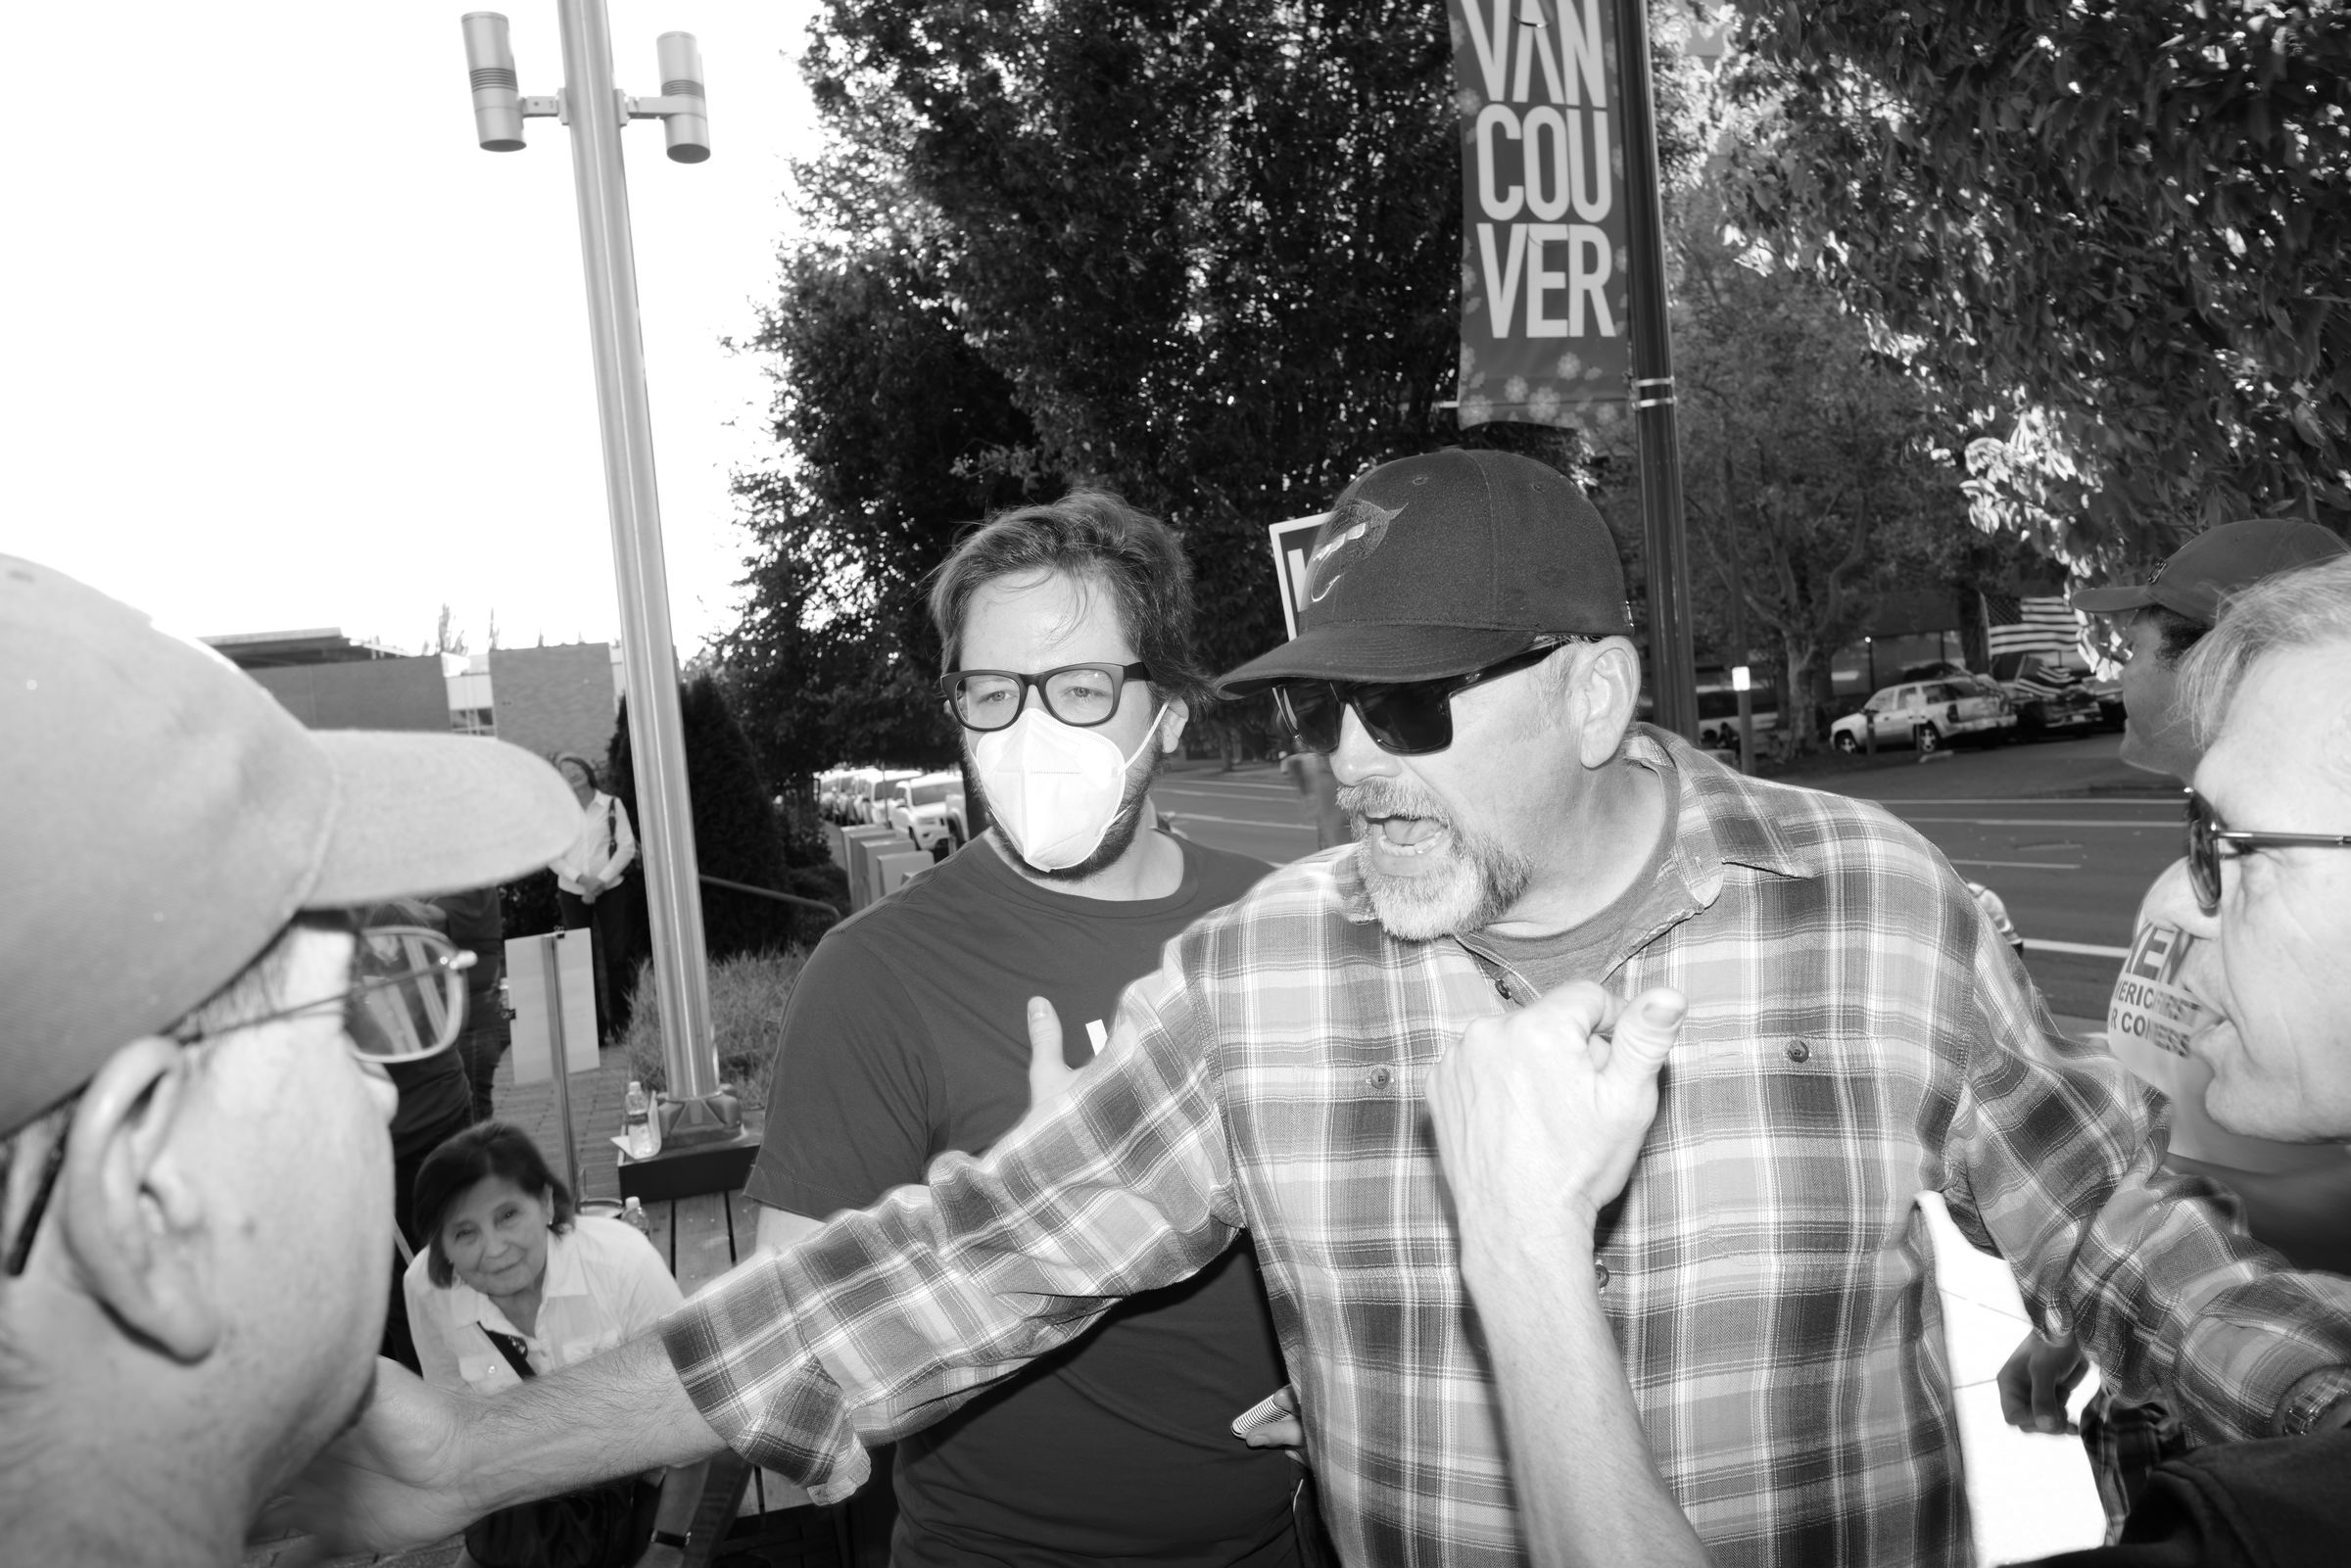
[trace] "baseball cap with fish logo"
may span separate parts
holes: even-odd
[[[1390,524],[1402,509],[1385,509],[1360,496],[1347,502],[1344,516],[1335,513],[1331,523],[1319,533],[1307,569],[1309,602],[1319,602],[1329,594],[1352,561],[1368,555],[1378,547]]]
[[[1284,678],[1407,682],[1462,674],[1510,658],[1550,634],[1630,635],[1622,566],[1613,538],[1593,505],[1569,480],[1542,462],[1511,452],[1455,450],[1387,462],[1361,476],[1340,496],[1309,554],[1298,637],[1229,673],[1217,684],[1228,694],[1245,694]]]

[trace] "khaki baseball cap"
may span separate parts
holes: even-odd
[[[211,649],[158,631],[138,612],[40,564],[0,554],[0,857],[10,892],[0,903],[0,1137],[12,1132],[85,1083],[121,1044],[168,1027],[238,974],[301,910],[337,909],[496,883],[546,865],[569,843],[579,814],[572,793],[547,762],[511,744],[456,735],[308,731],[260,686]]]

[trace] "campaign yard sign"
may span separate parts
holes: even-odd
[[[1448,0],[1463,150],[1463,218],[1459,421],[1463,426],[1498,420],[1553,425],[1609,422],[1621,417],[1631,369],[1621,114],[1614,112],[1616,40],[1608,0]]]
[[[1285,641],[1298,635],[1298,616],[1305,603],[1309,557],[1317,532],[1329,516],[1328,512],[1270,525],[1269,532],[1285,624]]]

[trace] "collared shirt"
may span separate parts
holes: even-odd
[[[1954,1409],[1918,1191],[1941,1190],[1963,1234],[2009,1259],[2038,1319],[2076,1332],[2125,1389],[2170,1388],[2193,1426],[2214,1440],[2268,1433],[2299,1388],[2351,1363],[2351,1281],[2283,1273],[2181,1178],[2158,1175],[2141,1103],[2108,1056],[2061,1038],[1963,884],[1930,844],[1876,805],[1743,778],[1651,730],[1630,754],[1676,779],[1673,856],[1690,903],[1654,931],[1628,933],[1612,985],[1679,987],[1692,1004],[1642,1160],[1599,1230],[1596,1273],[1655,1455],[1674,1496],[1722,1564],[1960,1564],[1969,1553]],[[942,1157],[928,1188],[902,1188],[796,1249],[739,1269],[664,1324],[671,1358],[704,1416],[741,1450],[839,1497],[866,1472],[859,1447],[937,1416],[986,1381],[1080,1333],[1109,1300],[1183,1277],[1246,1228],[1259,1254],[1337,1545],[1353,1565],[1516,1564],[1525,1554],[1495,1406],[1421,1100],[1426,1072],[1470,1021],[1507,1005],[1458,941],[1402,942],[1378,927],[1349,849],[1293,864],[1170,943],[1161,968],[1126,993],[1108,1049],[1060,1111],[978,1160]]]
[[[457,1278],[443,1289],[430,1282],[427,1253],[418,1253],[402,1281],[420,1367],[427,1383],[455,1392],[490,1393],[518,1386],[521,1380],[485,1334],[484,1329],[523,1339],[528,1362],[540,1376],[584,1360],[652,1327],[685,1299],[658,1253],[645,1236],[620,1220],[580,1215],[569,1232],[551,1234],[542,1298],[531,1335],[520,1334],[496,1303]]]
[[[607,884],[617,881],[636,857],[637,845],[627,811],[615,797],[597,790],[583,810],[574,840],[549,868],[556,873],[558,887],[577,896],[583,893],[579,879],[593,875]]]

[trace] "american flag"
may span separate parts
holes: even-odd
[[[1986,615],[1988,654],[1992,658],[2011,651],[2037,651],[2062,655],[2078,650],[2083,627],[2082,619],[2063,596],[2034,596],[2021,598],[1986,592],[1983,595]]]

